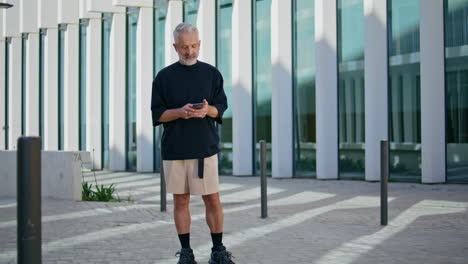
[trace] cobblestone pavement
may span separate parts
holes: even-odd
[[[453,263],[468,264],[468,185],[427,185],[407,183],[389,183],[389,226],[380,226],[380,207],[379,183],[356,181],[326,181],[311,179],[268,179],[269,204],[269,219],[260,219],[259,177],[243,177],[221,176],[221,196],[224,207],[225,219],[224,243],[233,254],[237,263],[279,263],[355,264],[360,263]],[[160,212],[159,174],[98,172],[97,179],[99,184],[116,184],[120,198],[126,202],[114,203],[60,201],[47,199],[42,202],[42,227],[43,263],[177,263],[174,253],[180,248],[172,218],[172,199],[168,194],[168,212]],[[0,263],[16,263],[16,205],[14,200],[2,199],[0,203]],[[199,263],[207,263],[211,246],[211,240],[205,220],[203,201],[194,195],[191,202],[192,225],[191,243]],[[85,179],[94,183],[94,177],[90,175]]]

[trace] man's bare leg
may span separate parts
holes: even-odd
[[[189,208],[190,194],[175,194],[173,195],[174,201],[174,219],[178,235],[179,234],[183,234],[190,233],[191,217]]]
[[[211,233],[222,233],[223,231],[223,226],[224,218],[223,211],[219,196],[219,193],[213,193],[215,194],[206,195],[202,196],[203,199],[205,204],[206,214],[206,221],[210,229]]]

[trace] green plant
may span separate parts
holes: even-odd
[[[114,192],[115,192],[115,188],[114,184],[109,185],[111,186],[105,187],[103,186],[105,185],[98,186],[97,184],[96,189],[96,190],[94,193],[97,201],[108,201],[115,200],[113,196]]]
[[[92,184],[87,184],[89,183],[85,182],[83,183],[82,184],[82,200],[85,201],[93,201],[95,198],[94,191],[92,189]]]

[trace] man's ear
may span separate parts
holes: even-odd
[[[177,52],[177,46],[174,42],[173,45],[173,46],[176,52]]]

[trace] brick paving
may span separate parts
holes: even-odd
[[[389,183],[389,226],[380,226],[380,204],[379,183],[356,181],[326,181],[311,179],[268,179],[269,189],[269,219],[260,219],[260,193],[258,177],[243,177],[221,176],[221,194],[225,215],[224,243],[233,254],[237,263],[279,263],[353,264],[362,263],[453,263],[468,264],[468,185],[426,185],[410,183]],[[43,199],[42,226],[43,263],[177,263],[174,253],[180,248],[172,218],[172,198],[168,195],[168,212],[160,212],[159,174],[97,172],[98,184],[116,184],[119,196],[123,201],[119,203],[77,202]],[[13,199],[0,199],[0,263],[16,263],[16,205]],[[207,263],[211,246],[211,240],[205,220],[203,201],[194,195],[191,202],[192,226],[191,241],[198,263]],[[86,181],[94,182],[93,174],[87,174]]]

